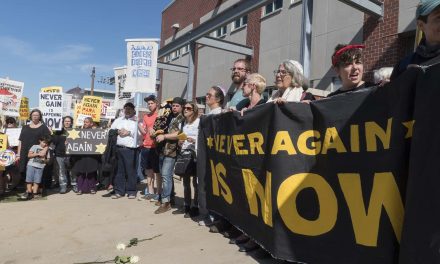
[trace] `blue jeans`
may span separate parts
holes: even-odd
[[[35,183],[40,184],[42,181],[43,172],[43,168],[37,168],[30,165],[27,165],[26,176],[26,183]]]
[[[176,159],[176,158],[172,157],[168,157],[161,155],[160,154],[159,161],[159,165],[160,171],[162,178],[162,182],[163,186],[162,190],[161,199],[162,203],[169,202],[170,202],[170,198],[172,190],[173,184],[174,167]]]
[[[57,165],[58,163],[59,175],[59,180],[60,190],[64,190],[65,191],[67,187],[68,177],[67,179],[66,163],[68,158],[64,157],[56,157]]]

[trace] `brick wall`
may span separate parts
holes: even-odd
[[[377,19],[377,18],[366,14],[364,17],[364,29],[363,31],[364,43],[366,47],[364,51],[364,62],[365,80],[372,82],[373,70],[383,67],[390,66],[394,66],[401,57],[399,46],[398,29],[399,1],[397,0],[384,0],[384,15],[383,19]]]
[[[198,26],[200,22],[200,17],[201,17],[227,1],[228,0],[176,0],[169,7],[162,12],[161,41],[161,48],[164,44],[164,41],[175,34],[175,30],[170,27],[177,22],[180,26],[180,30],[184,28],[192,23],[194,29]]]
[[[180,26],[180,30],[193,23],[193,28],[199,27],[200,23],[200,18],[209,12],[215,9],[228,0],[175,0],[175,2],[170,6],[162,12],[161,39],[161,47],[165,46],[164,45],[164,41],[169,38],[173,36],[176,32],[171,26],[177,22]],[[193,87],[198,87],[197,86],[197,78],[198,56],[198,52],[196,47],[194,62],[195,68],[194,82]],[[192,97],[194,100],[196,93],[196,89],[194,88]],[[161,89],[159,89],[158,97],[161,98]],[[161,80],[163,78],[163,74],[161,72],[160,76]]]
[[[251,60],[251,71],[254,72],[258,72],[259,59],[260,41],[261,19],[261,8],[259,8],[248,14],[247,34],[246,37],[246,45],[252,47],[253,47],[254,55]]]

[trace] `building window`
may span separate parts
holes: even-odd
[[[271,3],[266,5],[264,9],[264,16],[268,15],[282,8],[283,4],[283,0],[276,0]]]
[[[187,45],[183,47],[182,50],[182,54],[185,54],[189,52],[189,45]]]
[[[217,38],[219,38],[225,36],[227,31],[227,27],[226,25],[221,27],[220,27],[216,30],[214,32],[213,36]]]
[[[236,20],[232,23],[232,30],[235,30],[245,26],[246,24],[247,26],[247,15],[244,16]]]
[[[176,58],[178,58],[181,54],[181,49],[177,49],[175,52],[176,54]]]

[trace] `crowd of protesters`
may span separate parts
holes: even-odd
[[[36,109],[31,111],[29,124],[22,127],[18,146],[16,150],[17,168],[21,178],[26,184],[26,191],[19,199],[28,200],[40,195],[43,187],[49,187],[43,182],[46,174],[50,185],[53,168],[51,161],[55,160],[58,175],[59,193],[63,194],[68,192],[68,184],[78,194],[90,193],[95,194],[106,171],[108,180],[106,186],[109,192],[102,196],[117,199],[125,197],[142,201],[152,201],[157,207],[154,213],[159,214],[165,213],[175,206],[174,177],[175,165],[180,156],[191,153],[193,159],[197,160],[197,144],[201,114],[197,102],[187,102],[179,96],[161,104],[155,96],[151,95],[145,98],[149,112],[138,121],[133,103],[126,103],[123,108],[123,115],[114,120],[109,130],[109,141],[103,158],[97,155],[70,156],[66,155],[66,137],[68,129],[72,128],[73,119],[69,116],[63,117],[63,130],[53,133],[42,123],[42,112]],[[283,104],[289,102],[309,103],[315,100],[314,96],[308,92],[308,81],[299,62],[292,60],[283,60],[274,72],[273,81],[277,90],[270,95],[264,94],[269,78],[257,73],[252,73],[250,62],[244,58],[235,61],[231,70],[232,87],[229,92],[217,84],[210,87],[205,97],[207,110],[203,115],[217,115],[229,111],[239,111],[242,116],[248,111],[266,103]],[[337,45],[331,59],[332,67],[341,81],[341,87],[327,96],[332,97],[377,85],[382,86],[391,80],[398,78],[407,68],[429,63],[440,56],[440,1],[422,1],[417,10],[417,25],[424,33],[424,37],[414,53],[405,58],[394,67],[382,68],[375,72],[375,83],[364,82],[363,45]],[[203,187],[200,188],[196,170],[194,168],[189,175],[182,176],[184,192],[183,205],[175,210],[172,214],[183,214],[185,218],[197,218],[199,225],[208,226],[210,232],[220,233],[229,238],[231,243],[240,245],[240,251],[248,252],[259,248],[257,243],[237,229],[225,219],[213,212],[207,210]],[[142,196],[138,195],[138,165],[144,175],[146,185]],[[0,193],[4,192],[7,173],[17,173],[7,167],[2,172],[0,179]],[[91,118],[85,118],[83,129],[93,129],[96,125]],[[14,118],[6,118],[7,127],[16,127]]]

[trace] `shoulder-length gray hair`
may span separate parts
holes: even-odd
[[[292,77],[292,81],[291,86],[294,87],[301,87],[305,90],[309,89],[308,88],[308,82],[307,78],[303,75],[303,69],[302,65],[298,62],[294,60],[286,60],[282,62],[282,63],[287,73]]]

